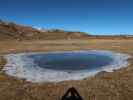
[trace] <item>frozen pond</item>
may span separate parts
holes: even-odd
[[[27,81],[38,82],[55,82],[67,80],[77,80],[81,79],[94,75],[99,72],[102,71],[113,71],[114,69],[118,69],[122,67],[126,67],[128,63],[127,60],[129,57],[128,55],[124,54],[117,53],[109,51],[100,51],[92,50],[90,51],[76,51],[58,52],[54,52],[42,53],[44,52],[38,53],[27,53],[11,54],[5,55],[6,60],[7,58],[7,63],[4,68],[3,70],[5,70],[6,74],[17,77],[26,79]]]

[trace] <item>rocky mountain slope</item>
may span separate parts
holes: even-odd
[[[10,39],[23,40],[39,39],[53,40],[58,39],[76,39],[85,38],[89,36],[85,33],[81,32],[68,32],[60,30],[48,30],[50,31],[39,30],[29,26],[25,26],[16,24],[12,22],[7,22],[0,20],[0,40]]]

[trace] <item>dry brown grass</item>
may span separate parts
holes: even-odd
[[[60,98],[65,92],[68,88],[73,86],[76,87],[79,92],[83,97],[86,100],[133,100],[133,58],[129,59],[130,63],[130,65],[126,68],[125,68],[109,73],[104,72],[97,75],[93,77],[82,80],[76,81],[68,81],[57,83],[46,83],[36,84],[28,82],[24,80],[22,80],[7,76],[2,73],[0,75],[0,100],[59,100]],[[40,51],[54,51],[75,50],[88,50],[92,49],[109,50],[125,53],[132,55],[133,55],[133,41],[131,38],[130,40],[124,39],[113,40],[111,39],[90,39],[86,40],[73,40],[65,41],[67,40],[45,41],[20,41],[22,42],[14,41],[0,41],[0,53],[2,54],[7,53],[26,52],[35,51],[33,52]]]

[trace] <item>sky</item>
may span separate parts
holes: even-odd
[[[89,33],[95,35],[112,35],[117,34],[115,35],[124,34],[133,35],[133,0],[0,0],[0,19],[6,20],[7,21],[11,21],[24,25],[28,25],[39,28],[50,29],[62,29],[70,31],[80,31]]]

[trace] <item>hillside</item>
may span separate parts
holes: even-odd
[[[7,22],[0,20],[0,40],[10,39],[23,40],[41,39],[48,40],[63,39],[76,39],[85,38],[89,36],[85,33],[81,32],[67,32],[60,30],[48,30],[50,31],[39,30],[29,26],[18,25],[18,24],[11,22]]]

